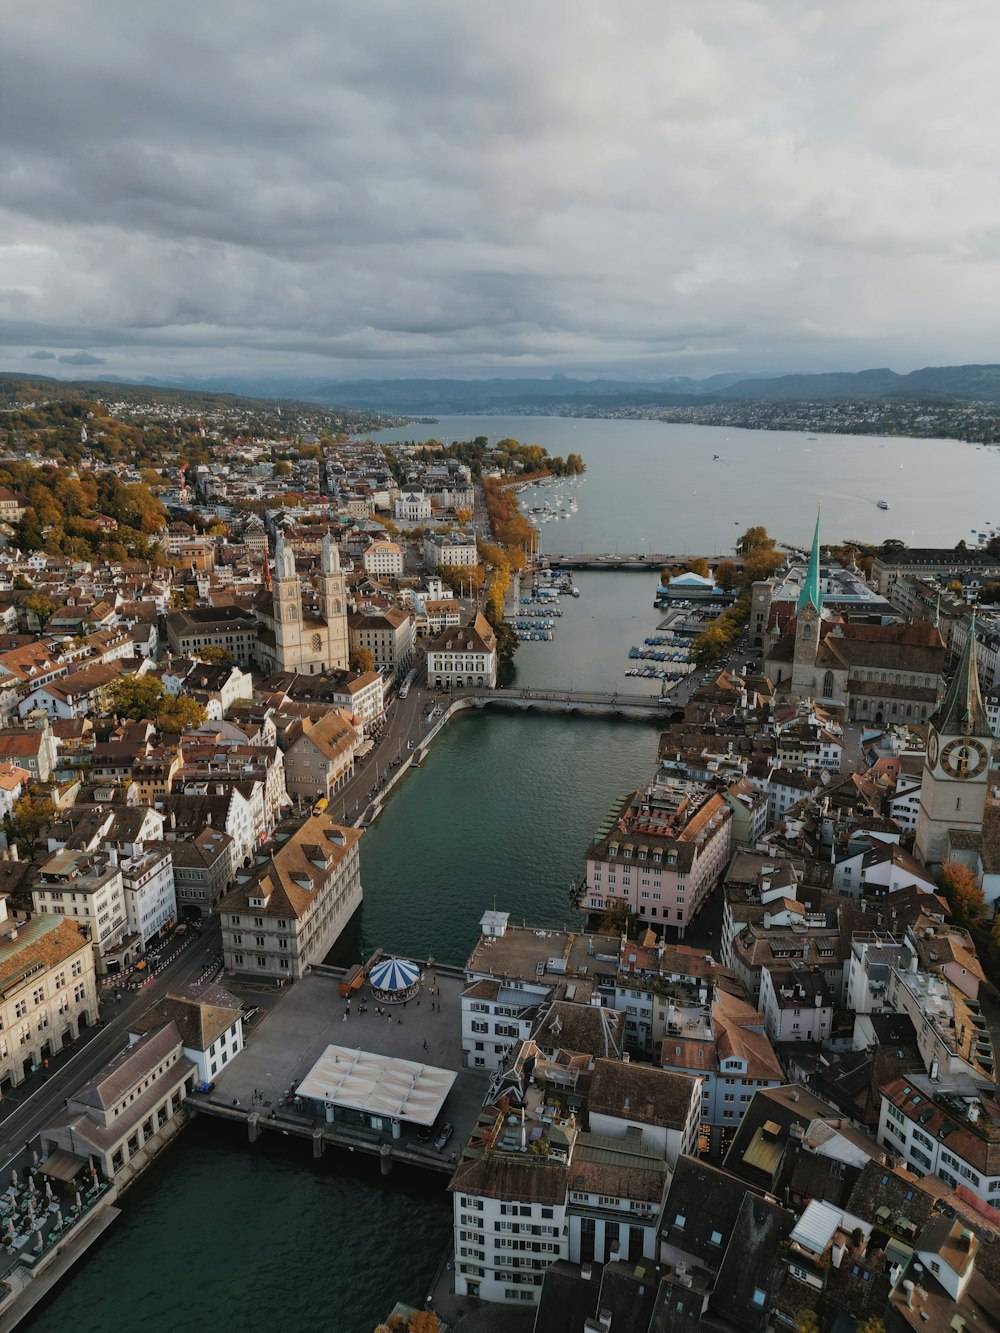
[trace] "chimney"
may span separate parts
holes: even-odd
[[[592,1277],[592,1265],[588,1263],[581,1266],[581,1279],[589,1281]]]

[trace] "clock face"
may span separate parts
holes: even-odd
[[[979,741],[972,738],[958,738],[949,742],[941,751],[940,758],[941,766],[950,777],[961,779],[970,779],[976,777],[986,770],[989,760],[989,755],[985,747]]]
[[[938,761],[939,751],[939,739],[937,733],[932,728],[928,743],[928,758],[930,769],[936,767]]]

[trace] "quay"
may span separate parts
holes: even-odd
[[[463,971],[427,962],[420,990],[404,1005],[385,1005],[385,1015],[379,1016],[366,984],[352,995],[349,1017],[339,988],[345,971],[320,965],[275,995],[272,1005],[260,1008],[256,1021],[245,1029],[246,1044],[238,1059],[221,1069],[211,1092],[190,1094],[185,1104],[193,1114],[208,1114],[240,1128],[253,1145],[267,1132],[309,1141],[315,1159],[332,1147],[379,1157],[384,1175],[397,1163],[450,1175],[452,1152],[467,1140],[479,1114],[488,1085],[488,1072],[462,1068],[460,995],[465,984]],[[404,1122],[393,1125],[388,1114],[379,1128],[363,1122],[364,1116],[338,1106],[329,1120],[295,1093],[330,1045],[455,1074],[436,1123],[451,1123],[454,1133],[444,1151],[435,1150],[433,1141],[420,1143],[418,1125]],[[368,1012],[358,1012],[364,1002]]]

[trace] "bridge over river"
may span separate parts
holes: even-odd
[[[479,708],[498,707],[522,711],[538,710],[552,713],[618,717],[647,721],[659,721],[667,718],[680,707],[679,703],[668,695],[644,695],[615,692],[535,689],[509,689],[455,691],[451,702]]]
[[[692,558],[690,554],[625,553],[595,553],[561,554],[540,552],[536,562],[543,566],[572,569],[636,570],[642,572],[684,565]],[[709,566],[713,567],[724,560],[739,566],[743,564],[740,557],[724,554],[716,556],[707,557]]]

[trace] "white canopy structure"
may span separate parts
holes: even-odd
[[[331,1105],[352,1109],[365,1114],[429,1126],[434,1123],[456,1079],[456,1072],[414,1062],[331,1044],[296,1088],[297,1096]]]

